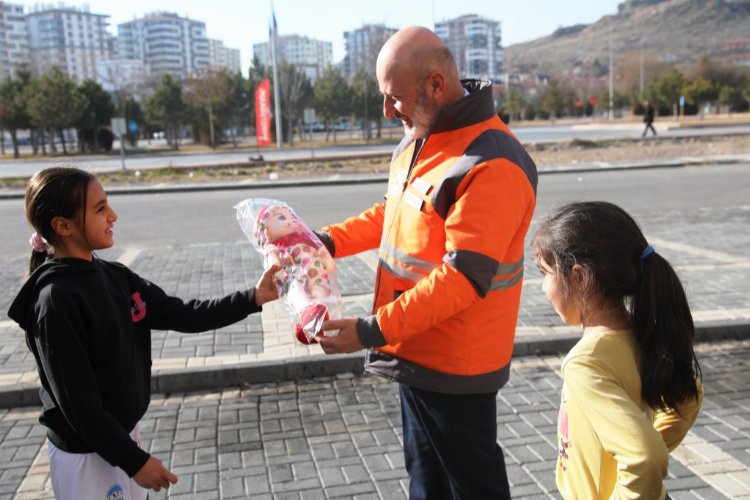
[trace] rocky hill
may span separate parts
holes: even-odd
[[[685,66],[695,63],[704,55],[716,60],[732,57],[732,50],[727,44],[744,40],[744,50],[746,54],[750,53],[750,0],[628,0],[618,6],[618,14],[603,17],[593,24],[562,27],[549,36],[529,42],[509,46],[504,49],[504,63],[506,72],[530,72],[551,75],[573,73],[579,68],[593,65],[608,66],[610,42],[614,56],[643,52],[662,61]]]

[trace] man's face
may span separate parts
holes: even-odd
[[[424,82],[415,82],[412,75],[390,75],[384,76],[379,74],[378,78],[381,91],[384,97],[383,104],[383,113],[386,118],[396,118],[402,121],[405,135],[412,139],[423,138],[431,128],[439,111],[439,106],[428,97]]]

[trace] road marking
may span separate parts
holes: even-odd
[[[728,308],[724,309],[716,309],[710,310],[708,309],[692,311],[692,315],[695,323],[706,322],[720,320],[745,320],[750,319],[750,308]]]
[[[122,264],[129,267],[135,260],[141,252],[141,249],[136,247],[127,247],[123,253],[117,260]]]
[[[741,257],[718,251],[697,247],[683,243],[673,242],[656,238],[649,237],[648,240],[654,246],[658,252],[659,248],[665,248],[689,254],[701,256],[722,262],[733,264],[746,262],[749,260],[745,257]]]

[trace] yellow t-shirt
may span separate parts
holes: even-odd
[[[702,386],[698,401],[688,401],[680,407],[681,416],[674,412],[653,411],[641,399],[641,382],[638,367],[637,343],[629,330],[598,332],[586,335],[571,350],[562,363],[563,387],[558,422],[558,455],[556,475],[557,486],[565,499],[629,499],[633,498],[662,499],[667,495],[662,481],[667,475],[668,453],[680,443],[697,417],[702,400]]]

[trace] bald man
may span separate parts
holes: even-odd
[[[393,152],[386,198],[360,215],[324,228],[320,235],[336,259],[378,247],[379,255],[372,316],[327,321],[324,330],[339,330],[338,336],[317,336],[325,353],[345,353],[367,348],[365,371],[400,383],[405,462],[410,478],[410,499],[476,498],[481,499],[510,498],[502,450],[497,442],[496,392],[508,381],[523,275],[524,240],[535,208],[537,176],[535,164],[496,113],[490,81],[460,80],[451,52],[434,32],[422,27],[408,27],[397,32],[381,47],[376,68],[385,117],[402,121],[405,137]]]

